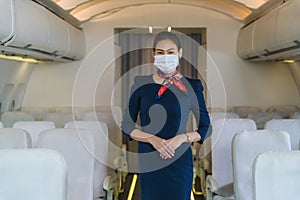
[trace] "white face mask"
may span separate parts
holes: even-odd
[[[154,66],[155,66],[164,73],[167,74],[169,74],[175,71],[177,66],[179,65],[179,60],[178,55],[155,55],[154,58]]]

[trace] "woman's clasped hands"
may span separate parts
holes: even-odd
[[[181,144],[185,142],[186,138],[184,135],[181,134],[167,140],[164,139],[156,136],[153,136],[149,141],[152,146],[160,153],[160,157],[163,159],[168,159],[174,157],[176,149],[181,146]]]

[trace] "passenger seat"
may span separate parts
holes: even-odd
[[[93,182],[94,164],[94,160],[93,156],[95,153],[94,146],[94,136],[89,131],[82,129],[72,129],[58,128],[44,131],[40,135],[37,142],[37,147],[42,148],[51,149],[59,152],[63,155],[68,167],[67,166],[68,176],[68,200],[93,200]]]
[[[54,122],[46,121],[18,121],[20,122],[16,122],[13,126],[13,128],[17,128],[25,130],[30,134],[31,138],[32,147],[35,148],[40,133],[46,130],[55,128],[55,126]]]
[[[0,149],[9,149],[16,148],[20,149],[31,148],[31,140],[30,136],[25,130],[12,128],[0,128]]]
[[[4,150],[0,150],[0,183],[1,187],[0,192],[0,200],[20,200],[22,199],[27,200],[67,200],[67,167],[63,156],[57,152],[43,149],[6,149]]]
[[[254,161],[259,154],[269,151],[290,151],[291,149],[290,139],[288,133],[283,131],[261,130],[257,130],[255,131],[243,131],[235,135],[232,142],[233,173],[234,177],[234,191],[236,199],[243,200],[253,200],[253,185],[252,170]],[[271,169],[265,168],[266,172]]]
[[[292,150],[299,150],[300,132],[300,119],[275,119],[267,122],[264,128],[264,129],[271,130],[280,130],[285,131],[289,134],[291,142],[291,146]]]

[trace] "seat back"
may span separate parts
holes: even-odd
[[[210,116],[211,122],[212,122],[219,119],[237,119],[239,118],[238,114],[229,112],[213,112],[209,114]]]
[[[95,152],[94,159],[95,157],[94,170],[94,175],[93,179],[94,189],[94,198],[101,196],[105,196],[105,194],[103,190],[102,191],[103,186],[103,182],[105,178],[107,175],[107,171],[108,153],[109,155],[108,148],[109,141],[108,138],[108,130],[106,125],[104,122],[90,121],[74,121],[66,123],[65,128],[73,128],[86,129],[92,133],[93,133],[95,144]]]
[[[255,160],[253,168],[254,192],[254,200],[270,200],[297,199],[300,195],[300,157],[300,151],[286,151],[284,152],[266,152],[259,155]],[[265,170],[267,169],[273,169],[271,170]]]
[[[72,106],[66,106],[62,107],[58,107],[54,108],[56,110],[53,112],[57,113],[72,114],[74,115],[76,119],[81,119],[84,113],[88,111],[89,109],[88,107],[84,107]]]
[[[44,118],[46,114],[46,113],[50,112],[50,109],[47,107],[39,107],[33,106],[35,107],[23,107],[22,106],[21,111],[28,113],[32,115],[36,121],[42,121]]]
[[[67,173],[66,164],[62,155],[54,151],[42,149],[8,149],[4,150],[0,150],[0,200],[14,200],[18,199],[35,200],[67,200]]]
[[[31,146],[31,140],[30,136],[25,130],[13,128],[0,128],[0,149],[17,148],[23,149],[24,148],[30,148]]]
[[[283,151],[290,150],[291,146],[289,137],[288,133],[283,131],[261,130],[254,131],[243,131],[235,135],[232,142],[233,173],[234,177],[234,190],[236,199],[243,200],[253,200],[253,196],[252,185],[253,182],[252,177],[252,171],[253,163],[256,157],[260,154],[264,152],[273,150],[276,151]]]
[[[93,135],[89,131],[81,129],[59,129],[57,128],[44,131],[40,134],[37,143],[37,147],[55,150],[61,153],[64,157],[68,166],[68,200],[93,200],[93,182],[94,160],[93,155],[95,154],[94,149],[94,139]]]
[[[248,114],[255,112],[261,112],[261,111],[260,107],[254,106],[236,106],[232,107],[229,111],[235,113],[237,113],[238,114],[240,118],[247,118]]]
[[[265,129],[272,130],[282,130],[287,132],[290,136],[291,142],[291,146],[292,150],[299,150],[300,132],[300,119],[282,119],[280,120],[272,120],[267,122],[265,126]]]
[[[116,106],[114,110],[104,110],[105,106],[102,111],[92,112],[86,112],[83,116],[82,120],[85,121],[99,121],[106,123],[107,125],[109,135],[108,136],[111,143],[109,146],[109,151],[112,156],[108,158],[110,163],[114,162],[110,158],[115,158],[115,155],[119,155],[119,153],[114,146],[121,147],[122,143],[122,138],[123,136],[118,125],[118,123],[120,116],[120,112],[117,108]]]
[[[34,121],[34,119],[33,115],[30,114],[25,112],[18,111],[16,112],[6,112],[1,115],[1,120],[4,126],[4,127],[8,128],[12,128],[14,123],[18,121]]]
[[[281,119],[281,116],[276,112],[257,112],[253,113],[250,113],[248,116],[249,119],[253,119],[255,122],[258,130],[259,129],[263,129],[266,122],[273,119]]]
[[[207,111],[210,113],[217,112],[225,112],[225,108],[217,107],[209,107],[211,106],[207,107]]]
[[[17,128],[25,130],[30,134],[31,138],[32,147],[36,147],[37,140],[39,136],[39,134],[45,130],[51,129],[56,127],[55,126],[54,122],[46,121],[19,121],[21,122],[17,122],[12,126],[15,128]]]
[[[211,137],[212,149],[212,174],[216,181],[218,185],[218,187],[222,187],[233,182],[232,167],[231,144],[233,136],[238,132],[244,130],[256,130],[256,126],[254,121],[249,119],[229,119],[221,120],[221,119],[213,122],[212,124],[213,132]]]
[[[292,120],[293,119],[300,119],[300,112],[299,111],[294,113],[291,115]]]
[[[290,115],[298,111],[299,111],[299,107],[298,107],[295,105],[277,105],[275,106],[271,106],[266,109],[267,112],[278,112],[282,118],[289,118]]]
[[[44,118],[44,121],[50,121],[54,122],[55,126],[55,127],[59,128],[63,128],[66,123],[70,121],[73,121],[75,117],[72,113],[47,113]]]

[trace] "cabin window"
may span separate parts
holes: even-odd
[[[16,111],[21,109],[21,106],[23,98],[25,93],[26,85],[24,83],[20,83],[20,85],[19,83],[14,94],[13,100],[14,102],[14,106],[13,104],[12,110]]]
[[[14,85],[15,84],[6,84],[3,89],[1,93],[0,100],[1,104],[2,104],[1,108],[1,112],[5,112],[9,111],[9,110],[11,103],[12,96]]]

